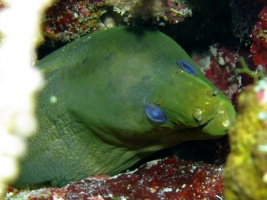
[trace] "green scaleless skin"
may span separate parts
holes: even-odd
[[[235,110],[227,99],[201,72],[182,48],[170,38],[162,33],[152,28],[136,28],[118,27],[84,36],[47,56],[37,64],[43,73],[46,81],[45,87],[37,95],[37,103],[36,114],[38,121],[38,127],[37,134],[31,138],[28,144],[28,154],[22,161],[21,174],[15,185],[19,187],[48,184],[55,186],[62,186],[72,181],[78,180],[92,175],[103,174],[113,175],[126,169],[142,159],[163,148],[170,147],[187,140],[199,140],[216,138],[226,133],[235,116]],[[162,123],[155,122],[147,117],[145,111],[145,105],[150,105],[160,108],[167,117],[167,121]],[[185,60],[194,68],[196,76],[188,73],[177,64],[177,60]]]

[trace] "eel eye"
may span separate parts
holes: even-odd
[[[148,105],[146,105],[145,110],[145,112],[148,118],[153,121],[156,122],[163,123],[167,121],[167,117],[163,111],[159,108],[154,106]]]
[[[192,75],[197,76],[197,73],[195,67],[189,62],[185,60],[177,60],[177,63],[183,70]]]

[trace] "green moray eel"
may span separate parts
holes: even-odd
[[[45,57],[36,64],[45,77],[45,87],[36,94],[36,114],[38,121],[37,134],[28,141],[28,154],[21,162],[21,174],[15,185],[19,187],[47,184],[54,186],[62,186],[72,181],[78,180],[92,175],[103,174],[113,175],[127,169],[137,162],[158,150],[172,146],[187,140],[197,140],[217,138],[226,134],[229,127],[235,117],[235,110],[227,99],[201,72],[182,48],[170,38],[154,28],[142,28],[117,27],[84,36],[79,39],[68,44]]]

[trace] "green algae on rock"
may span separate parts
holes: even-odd
[[[267,79],[261,80],[257,83],[246,87],[244,91],[240,95],[238,101],[239,109],[239,113],[233,127],[229,130],[230,142],[230,153],[227,159],[227,164],[224,171],[225,198],[233,200],[238,199],[267,199],[267,133],[266,135],[267,127]]]
[[[37,105],[36,114],[39,124],[37,134],[29,140],[28,155],[22,161],[21,176],[15,185],[22,187],[29,185],[51,184],[55,186],[62,186],[72,181],[79,180],[87,176],[107,173],[111,175],[121,172],[137,162],[158,150],[175,145],[187,140],[197,140],[217,138],[226,133],[235,116],[235,110],[227,99],[201,72],[182,48],[167,36],[153,28],[117,27],[82,37],[47,56],[37,64],[43,73],[46,80],[46,87],[36,95]]]

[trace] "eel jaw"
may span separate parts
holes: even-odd
[[[209,135],[216,136],[221,136],[226,134],[233,122],[235,118],[236,114],[234,109],[230,102],[224,101],[222,101],[219,106],[218,110],[214,118],[207,122],[207,125],[205,125],[202,131],[207,134]]]

